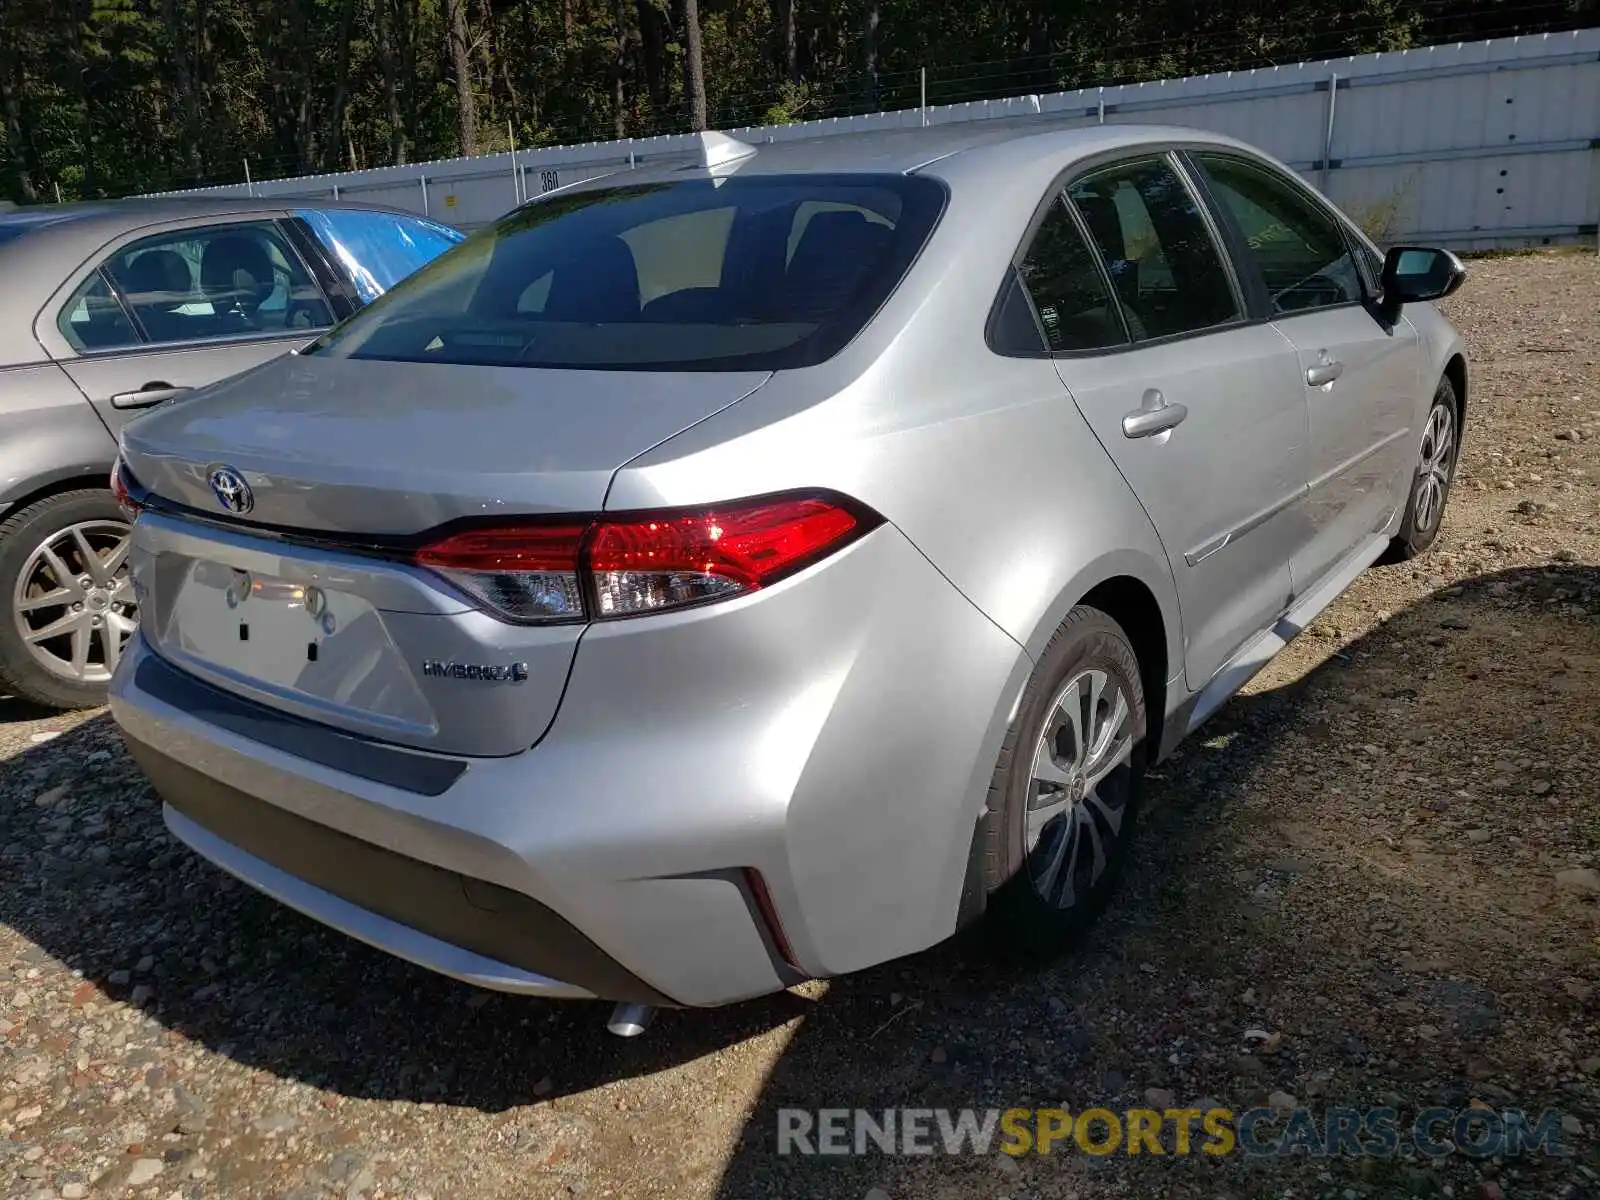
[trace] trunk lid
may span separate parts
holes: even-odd
[[[598,512],[612,476],[623,463],[751,393],[769,378],[770,372],[650,373],[427,364],[288,355],[142,417],[123,431],[124,452],[135,477],[157,495],[204,512],[227,515],[207,480],[212,468],[225,464],[243,475],[254,497],[249,522],[316,532],[385,535],[417,533],[463,516]]]
[[[238,523],[220,524],[148,509],[135,525],[130,564],[140,599],[142,632],[159,654],[211,684],[292,715],[381,740],[452,755],[513,755],[534,744],[553,720],[583,625],[515,625],[478,609],[448,580],[407,562],[325,544],[340,537],[412,535],[464,516],[598,512],[617,466],[760,386],[767,373],[695,375],[572,372],[288,358],[153,413],[130,426],[123,439],[128,468],[155,497]],[[209,482],[213,469],[230,466],[254,496],[247,513],[231,513]]]

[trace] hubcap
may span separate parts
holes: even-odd
[[[13,599],[14,622],[34,661],[55,676],[75,682],[98,683],[111,679],[126,641],[136,626],[137,607],[126,564],[130,532],[128,525],[113,521],[93,521],[77,523],[52,535],[29,555],[19,576]]]
[[[1108,864],[1108,847],[1119,836],[1126,811],[1133,745],[1129,703],[1119,683],[1103,670],[1089,669],[1072,676],[1059,691],[1050,708],[1033,755],[1026,824],[1027,868],[1036,892],[1051,906],[1069,909],[1101,878]]]
[[[1441,519],[1453,464],[1454,436],[1454,416],[1448,404],[1438,404],[1431,411],[1423,436],[1418,473],[1415,485],[1415,512],[1417,529],[1424,532],[1431,531]]]

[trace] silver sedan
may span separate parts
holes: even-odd
[[[1067,943],[1107,898],[1135,831],[1140,779],[1375,561],[1422,552],[1438,534],[1469,394],[1461,340],[1427,302],[1455,290],[1465,272],[1449,252],[1403,247],[1384,253],[1286,167],[1235,141],[1186,130],[1122,126],[1041,132],[993,124],[752,147],[708,134],[699,166],[624,173],[527,205],[459,246],[303,352],[164,408],[125,429],[117,485],[136,521],[132,564],[145,620],[112,685],[112,707],[178,838],[239,877],[318,919],[430,968],[505,991],[650,1004],[717,1005],[916,952],[980,917],[1006,946],[1045,955]]]

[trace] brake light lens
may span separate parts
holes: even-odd
[[[130,481],[134,479],[127,465],[119,456],[110,473],[109,483],[113,498],[130,522],[136,520],[142,510],[142,506],[130,495]]]
[[[782,499],[719,510],[609,521],[595,525],[587,554],[595,585],[598,617],[628,615],[725,597],[765,586],[839,547],[857,529],[859,518],[847,508],[816,497]]]
[[[497,527],[459,532],[424,547],[417,552],[414,560],[446,577],[481,604],[513,620],[526,623],[582,619],[584,609],[577,561],[587,526],[570,524],[531,525],[514,527]]]
[[[829,494],[810,493],[763,497],[716,507],[604,516],[582,524],[559,521],[485,527],[450,534],[415,551],[414,561],[443,575],[496,615],[523,624],[634,616],[723,599],[765,587],[841,549],[882,522],[880,517],[850,500]]]

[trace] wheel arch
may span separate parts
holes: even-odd
[[[1165,564],[1137,551],[1125,550],[1110,553],[1086,567],[1061,594],[1024,645],[1027,661],[1034,663],[1072,609],[1081,604],[1095,607],[1115,620],[1127,635],[1140,666],[1141,686],[1145,693],[1147,764],[1159,758],[1164,744],[1169,706],[1169,683],[1181,675],[1172,664],[1183,664],[1181,623],[1175,588]],[[990,812],[986,811],[973,829],[955,928],[962,929],[977,920],[986,909],[988,897],[982,884],[982,861]],[[1030,674],[1025,670],[1014,694],[1006,697],[1010,715],[1000,727],[1014,723]]]
[[[1029,657],[1036,661],[1069,612],[1079,604],[1089,604],[1106,612],[1124,627],[1139,659],[1148,712],[1158,722],[1165,716],[1167,683],[1181,671],[1184,662],[1181,617],[1174,582],[1166,559],[1153,556],[1160,550],[1118,549],[1101,555],[1074,574],[1052,604],[1046,607],[1024,644]]]
[[[1128,638],[1140,667],[1141,685],[1145,698],[1147,728],[1146,733],[1147,761],[1154,761],[1162,745],[1166,715],[1166,695],[1170,669],[1167,623],[1158,600],[1146,583],[1132,575],[1117,575],[1102,581],[1085,594],[1079,602],[1106,613],[1122,628]]]
[[[1456,396],[1457,418],[1458,429],[1464,431],[1469,390],[1469,375],[1465,355],[1458,348],[1446,362],[1443,372],[1444,377],[1450,380]]]
[[[65,492],[95,488],[109,490],[109,478],[113,462],[108,460],[102,464],[97,462],[74,467],[60,468],[35,474],[0,492],[0,520],[13,514],[40,501]]]

